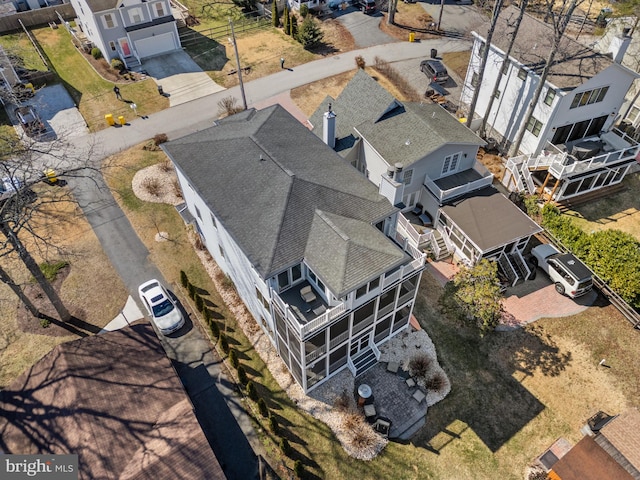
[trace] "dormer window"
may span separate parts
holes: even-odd
[[[110,29],[115,27],[117,24],[115,16],[111,14],[106,14],[102,16],[102,18],[103,24],[106,29]]]
[[[139,8],[134,8],[130,10],[129,11],[129,18],[132,23],[140,23],[142,20],[142,10]]]
[[[158,17],[162,17],[165,16],[164,5],[162,2],[157,2],[159,3],[155,3],[155,7],[156,13]]]

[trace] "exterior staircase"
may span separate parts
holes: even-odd
[[[356,377],[364,373],[376,365],[378,361],[376,357],[375,352],[370,347],[362,351],[356,356],[352,357],[352,361],[356,370]]]
[[[531,271],[519,251],[514,253],[508,254],[507,257],[517,274],[518,278],[517,283],[521,280],[523,281],[528,278],[531,273]]]
[[[431,237],[431,249],[434,255],[436,261],[438,261],[449,256],[450,254],[447,244],[442,235],[439,231],[434,229],[433,233]]]

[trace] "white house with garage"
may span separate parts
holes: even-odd
[[[452,255],[456,260],[471,266],[485,258],[496,260],[504,274],[513,283],[530,276],[530,270],[522,255],[530,240],[541,228],[493,186],[493,175],[479,161],[479,148],[486,143],[439,105],[399,101],[360,69],[337,98],[328,97],[309,120],[315,133],[389,197],[401,211],[398,217],[398,240],[421,250],[431,250],[437,259]]]
[[[609,54],[599,53],[566,35],[547,78],[541,95],[527,126],[518,156],[509,159],[503,183],[512,190],[541,194],[550,200],[561,201],[620,183],[636,160],[638,145],[632,138],[616,128],[627,91],[639,75],[620,63],[631,38],[623,35],[612,42]],[[516,136],[537,85],[550,50],[553,33],[552,26],[530,15],[525,14],[509,58],[504,58],[518,9],[512,5],[501,12],[492,42],[483,80],[479,85],[478,74],[481,56],[485,49],[488,24],[478,32],[473,32],[474,44],[460,102],[469,104],[476,89],[480,88],[473,127],[477,129],[482,118],[487,122],[487,136],[496,138],[503,151],[509,149]],[[487,111],[494,84],[498,79],[500,83],[490,111]]]
[[[208,250],[222,270],[234,283],[238,293],[258,324],[268,336],[294,378],[306,392],[346,368],[356,377],[377,363],[380,356],[379,346],[408,327],[425,261],[425,254],[397,239],[398,209],[370,182],[280,106],[276,105],[259,111],[250,109],[219,121],[212,127],[163,144],[162,148],[175,166],[187,209]]]
[[[172,14],[169,0],[70,0],[78,17],[76,21],[77,26],[94,46],[100,49],[107,62],[117,57],[124,62],[126,67],[131,70],[140,66],[144,58],[171,52],[181,48],[176,22]]]

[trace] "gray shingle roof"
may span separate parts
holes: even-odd
[[[383,157],[391,165],[400,163],[407,167],[441,147],[449,143],[480,145],[486,144],[478,136],[459,122],[441,107],[433,104],[404,103],[397,100],[364,71],[359,70],[337,99],[326,98],[310,119],[315,134],[322,138],[322,115],[327,109],[328,103],[332,103],[332,109],[336,114],[336,130],[337,134],[336,149],[340,154],[345,155],[353,145],[356,137],[364,137]]]
[[[578,42],[569,36],[565,35],[548,77],[547,81],[561,89],[572,89],[580,85],[613,64],[612,59]],[[511,56],[536,73],[540,74],[544,66],[553,42],[553,26],[525,13],[511,55]],[[510,5],[501,12],[492,40],[493,44],[504,52],[507,49],[514,22],[518,15],[518,8]],[[489,28],[489,21],[477,31],[485,39]]]
[[[334,294],[340,298],[355,288],[373,279],[370,275],[371,271],[387,271],[406,262],[407,256],[400,250],[380,231],[363,221],[317,210],[312,223],[305,256],[309,265],[322,280],[335,286]],[[332,245],[330,250],[325,249],[326,245]]]
[[[373,185],[281,107],[277,105],[258,111],[252,110],[221,120],[218,125],[164,144],[163,148],[243,251],[263,278],[267,278],[300,261],[310,253],[310,233],[317,210],[373,224],[397,211]],[[345,278],[345,272],[331,270],[331,260],[322,265],[322,254],[315,257],[316,267],[326,272],[327,286],[335,292],[343,287],[329,279]],[[359,266],[358,274],[351,270],[349,275],[369,278],[382,273],[374,263]],[[332,243],[315,244],[324,254],[333,248]],[[370,236],[374,236],[376,228],[369,226]],[[397,249],[391,240],[386,239],[389,245]]]
[[[461,199],[452,204],[441,207],[442,211],[484,252],[488,251],[511,242],[517,239],[540,232],[542,229],[502,194],[492,187],[488,187],[482,190],[474,192],[467,197]]]

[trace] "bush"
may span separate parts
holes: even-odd
[[[170,160],[168,159],[163,160],[165,161],[160,162],[159,167],[162,172],[167,173],[173,171],[173,166]]]
[[[235,370],[236,369],[237,369],[239,365],[239,361],[235,350],[231,349],[229,353],[229,361]]]
[[[91,49],[91,54],[93,58],[97,60],[102,58],[103,57],[102,53],[99,48],[95,47]]]
[[[304,4],[301,4],[299,11],[302,18],[306,18],[309,13],[309,9],[307,5],[303,3]]]
[[[48,328],[50,325],[50,320],[46,319],[41,319],[40,322],[40,326],[43,328]]]
[[[293,471],[295,475],[299,478],[301,478],[304,474],[304,467],[301,461],[297,459],[294,463]]]
[[[243,107],[237,104],[237,98],[230,96],[224,98],[218,102],[218,116],[221,118],[233,115],[242,111],[243,111]]]
[[[408,367],[409,367],[409,372],[411,376],[417,379],[425,379],[430,367],[431,367],[432,361],[430,357],[423,353],[414,356],[410,359]]]
[[[269,414],[269,410],[265,401],[263,398],[260,398],[257,403],[258,407],[258,409],[261,415],[266,418]]]
[[[121,59],[117,58],[113,58],[110,62],[112,68],[121,72],[123,71],[125,67],[124,64]]]
[[[190,283],[189,283],[187,287],[188,294],[189,296],[192,300],[195,299],[196,291],[196,289],[194,285]]]
[[[158,134],[156,134],[153,138],[154,144],[157,146],[168,141],[168,137],[166,134],[162,133]]]
[[[239,365],[237,370],[239,382],[244,385],[246,385],[248,380],[245,368],[241,365]]]
[[[199,312],[203,312],[205,306],[204,299],[198,294],[196,294],[194,299],[196,308]]]
[[[361,69],[365,69],[366,64],[365,59],[361,56],[359,55],[355,57],[355,60],[357,68]]]
[[[335,399],[334,403],[334,407],[339,411],[345,412],[349,410],[352,404],[352,401],[350,396],[346,390],[342,390],[344,391]]]
[[[268,427],[271,432],[275,434],[279,433],[278,432],[278,424],[276,419],[273,415],[269,415],[268,420]]]
[[[222,351],[226,354],[228,354],[230,349],[228,342],[228,341],[225,335],[221,335],[220,338],[220,344]]]
[[[444,376],[440,373],[436,373],[426,381],[425,385],[425,389],[436,392],[440,391],[444,388],[445,384],[445,380]]]
[[[172,186],[174,194],[177,198],[182,199],[183,197],[182,191],[178,180],[174,178],[172,181]]]
[[[152,196],[159,196],[162,192],[162,184],[157,178],[153,177],[148,177],[143,180],[142,185],[145,190]]]
[[[64,261],[59,261],[51,263],[45,262],[39,264],[40,270],[47,280],[51,282],[55,280],[60,270],[68,265],[68,262]]]
[[[248,397],[253,401],[257,401],[259,397],[258,396],[257,390],[254,383],[252,381],[248,381],[246,385],[246,392]]]
[[[291,453],[291,448],[289,443],[287,439],[285,438],[281,438],[279,444],[280,449],[285,456],[290,456],[292,452]]]
[[[180,280],[182,287],[186,289],[188,287],[189,283],[188,277],[186,273],[182,269],[180,272]]]
[[[219,327],[216,321],[215,320],[211,320],[210,323],[210,330],[214,338],[218,339],[220,336],[220,332]]]
[[[297,38],[298,30],[297,18],[295,15],[291,15],[289,23],[289,34],[293,39]]]

